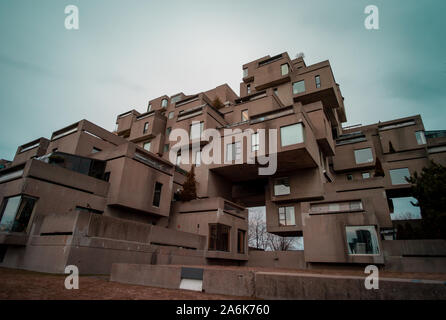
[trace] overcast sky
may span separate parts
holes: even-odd
[[[171,95],[181,91],[190,94],[210,89],[227,82],[238,94],[242,73],[242,64],[269,54],[273,55],[286,51],[293,57],[300,51],[305,53],[307,65],[329,59],[344,96],[349,124],[367,124],[421,113],[427,129],[446,129],[445,114],[446,55],[445,51],[446,1],[377,1],[373,0],[337,1],[222,1],[53,0],[0,0],[0,158],[12,159],[18,145],[42,136],[49,137],[53,131],[85,118],[109,130],[113,130],[116,115],[133,108],[144,112],[148,100],[165,94]],[[78,5],[80,17],[80,29],[68,31],[64,26],[64,7],[70,4]],[[371,3],[379,7],[380,29],[371,31],[364,28],[364,8]]]

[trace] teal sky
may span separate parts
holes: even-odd
[[[226,82],[238,93],[242,74],[241,65],[268,54],[272,55],[286,51],[293,57],[298,52],[305,52],[307,65],[329,59],[344,96],[349,124],[367,124],[421,113],[427,130],[445,129],[446,103],[446,36],[445,1],[398,1],[394,0],[316,1],[222,1],[54,0],[0,0],[0,158],[12,159],[17,146],[42,136],[49,137],[53,131],[85,118],[109,130],[113,130],[116,115],[133,108],[144,112],[148,100],[164,94],[171,95],[181,91],[190,94],[210,89]],[[364,8],[371,3],[379,7],[380,30],[369,31],[364,28]],[[66,31],[64,8],[70,4],[78,5],[80,15],[80,30]]]

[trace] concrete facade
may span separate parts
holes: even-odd
[[[181,93],[171,96],[165,95],[148,101],[147,111],[131,110],[117,116],[115,132],[110,132],[84,119],[54,132],[50,139],[40,138],[18,147],[14,159],[0,170],[0,265],[49,272],[62,272],[66,264],[79,264],[81,273],[110,273],[112,263],[120,262],[154,264],[222,264],[292,268],[305,268],[320,264],[362,266],[369,263],[392,269],[438,272],[446,272],[444,257],[445,243],[440,241],[432,249],[427,242],[407,243],[397,242],[393,221],[401,203],[408,200],[410,186],[403,178],[422,169],[431,160],[446,165],[446,131],[426,131],[419,115],[365,126],[342,127],[347,120],[343,97],[328,60],[308,66],[302,58],[291,59],[286,52],[272,57],[266,56],[244,65],[239,97],[227,84],[192,95]],[[203,151],[209,140],[188,141],[184,144],[189,150],[189,163],[185,163],[185,153],[173,162],[169,154],[176,142],[169,136],[173,129],[183,129],[190,133],[195,123],[200,123],[199,133],[211,128],[219,133],[220,152],[226,159],[228,147],[226,141],[242,145],[241,161],[208,164],[196,160],[196,150]],[[267,231],[282,236],[304,236],[305,250],[297,253],[248,252],[248,207],[266,206]],[[269,148],[273,144],[277,145],[277,170],[273,175],[261,176],[257,170],[264,165],[249,162],[249,155]],[[181,189],[194,162],[198,199],[187,202],[176,201],[175,193]],[[277,129],[276,141],[266,130],[265,145],[257,146],[251,135],[236,137],[228,129],[252,130]],[[422,248],[410,255],[400,253],[410,247]]]

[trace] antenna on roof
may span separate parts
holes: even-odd
[[[296,54],[296,58],[300,58],[301,56],[301,58],[305,58],[305,54],[302,52],[300,52]]]

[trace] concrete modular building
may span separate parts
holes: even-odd
[[[422,218],[415,208],[410,206],[409,186],[404,178],[428,165],[430,159],[446,165],[446,131],[425,131],[421,117],[415,116],[364,126],[342,127],[347,120],[343,97],[328,60],[307,67],[302,57],[291,59],[286,52],[272,57],[266,56],[244,65],[239,97],[227,84],[191,96],[180,93],[150,100],[144,113],[133,110],[118,115],[114,133],[83,120],[54,132],[50,139],[40,138],[18,147],[14,160],[0,170],[0,265],[49,272],[62,272],[67,264],[79,265],[81,273],[109,273],[113,262],[157,264],[229,264],[253,266],[305,267],[376,264],[399,270],[412,270],[405,261],[416,262],[416,270],[445,271],[445,241],[397,241],[393,220],[404,218]],[[282,236],[302,236],[306,247],[300,252],[273,254],[266,252],[247,252],[248,207],[266,206],[267,231]],[[207,164],[201,159],[208,142],[200,136],[207,128],[220,133],[219,142],[223,162]],[[176,201],[175,192],[180,191],[193,164],[195,168],[198,199],[187,202]],[[277,155],[277,169],[273,175],[258,175],[258,169],[265,166],[248,158],[264,152]],[[176,152],[174,161],[168,156],[174,144],[169,138],[173,130],[182,128],[190,134],[190,141],[182,145],[190,152]],[[227,130],[239,129],[249,134],[235,135]],[[260,129],[265,129],[265,144],[261,143]],[[274,137],[268,129],[278,129]]]

